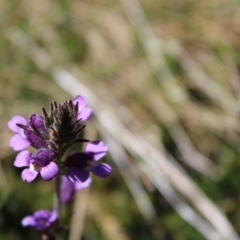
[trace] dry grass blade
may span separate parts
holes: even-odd
[[[155,239],[159,239],[160,234],[159,229],[156,229],[156,218],[153,208],[149,202],[148,198],[141,186],[138,179],[137,180],[135,176],[135,172],[128,160],[128,157],[120,143],[112,136],[108,132],[107,134],[108,129],[104,128],[106,127],[98,123],[98,127],[102,135],[109,146],[110,152],[113,159],[117,165],[123,176],[125,181],[129,188],[142,213],[146,220],[152,230],[153,236],[155,236]],[[179,214],[179,215],[202,233],[202,235],[206,237],[206,239],[216,240],[221,238],[220,234],[206,221],[196,212],[182,200],[178,193],[174,190],[172,186],[167,179],[163,176],[161,172],[150,166],[144,161],[140,163],[138,161],[137,165],[141,168],[143,172],[146,176],[152,183],[161,193]]]
[[[184,50],[181,46],[176,40],[172,40],[166,49],[170,53],[178,59],[182,67],[185,71],[187,76],[191,79],[192,83],[203,92],[211,99],[217,104],[221,106],[225,111],[236,115],[239,111],[239,106],[237,102],[233,97],[227,90],[222,87],[203,70],[201,66],[188,52]],[[173,47],[170,47],[172,43]]]
[[[156,37],[150,25],[147,20],[143,10],[137,0],[120,0],[121,4],[129,19],[135,29],[144,48],[146,52],[148,60],[158,79],[160,83],[163,87],[163,91],[167,93],[165,97],[172,102],[174,102],[179,105],[184,104],[187,97],[185,91],[179,84],[173,73],[171,71],[166,61],[163,51],[163,44],[161,40]],[[205,175],[210,176],[214,175],[215,167],[211,160],[206,157],[197,151],[194,146],[191,142],[187,134],[180,124],[176,120],[170,124],[166,122],[164,122],[168,128],[182,156],[182,160],[191,167]],[[167,106],[168,110],[172,112],[171,114],[176,115],[169,106]],[[156,116],[160,115],[159,114],[159,110],[154,112],[157,112]],[[174,130],[178,130],[175,133]]]
[[[122,146],[113,138],[108,134],[107,135],[106,129],[102,130],[99,124],[97,125],[100,130],[101,134],[104,138],[108,144],[109,148],[109,151],[113,159],[121,173],[137,204],[146,221],[151,222],[155,221],[156,216],[154,208],[149,198],[144,189],[136,171],[130,162],[129,158]]]
[[[105,141],[108,145],[111,156],[117,166],[123,177],[133,197],[141,212],[153,235],[154,239],[159,239],[160,234],[160,230],[157,226],[157,216],[155,212],[154,206],[152,204],[150,199],[142,185],[141,181],[135,169],[132,165],[129,158],[121,144],[113,137],[109,134],[103,126],[96,122],[99,130]]]
[[[222,239],[221,234],[215,230],[211,224],[210,224],[199,215],[194,209],[189,206],[183,198],[179,196],[179,195],[169,182],[162,174],[158,172],[154,169],[149,166],[144,165],[146,164],[141,164],[142,171],[149,177],[149,179],[153,184],[162,194],[166,199],[173,207],[180,216],[191,225],[197,229],[207,239],[212,240]]]
[[[82,190],[77,192],[73,210],[74,212],[71,219],[70,231],[69,240],[78,240],[81,238],[84,225],[84,222],[87,208],[88,204],[89,194],[89,189],[84,189]]]
[[[90,200],[89,204],[90,206],[88,210],[89,214],[93,217],[95,222],[100,226],[101,226],[103,237],[103,239],[110,240],[114,239],[119,240],[129,240],[129,238],[124,232],[119,222],[119,219],[104,210],[101,206],[101,201],[98,197],[93,194],[90,196]]]
[[[134,0],[129,1],[127,0],[120,0],[121,3],[129,19],[133,25],[136,31],[145,50],[150,64],[156,74],[158,79],[160,83],[163,87],[165,92],[168,92],[168,96],[170,101],[178,103],[183,101],[186,99],[186,95],[184,89],[180,87],[175,77],[168,66],[162,50],[162,44],[161,40],[156,38],[154,33],[147,21],[144,13],[138,1]]]
[[[175,142],[179,149],[184,160],[183,161],[189,165],[192,168],[196,170],[206,176],[211,178],[215,175],[216,171],[216,167],[214,163],[208,158],[196,150],[188,136],[181,125],[177,123],[173,123],[175,124],[168,124],[170,133]]]

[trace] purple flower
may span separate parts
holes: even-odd
[[[52,161],[55,157],[56,155],[54,151],[50,149],[46,148],[42,148],[38,150],[33,154],[25,149],[25,151],[21,151],[17,156],[14,162],[14,166],[19,167],[29,167],[25,169],[24,169],[21,176],[23,181],[32,182],[37,176],[39,172],[41,176],[44,180],[48,181],[54,178],[57,174],[59,170],[57,165],[56,163]]]
[[[42,230],[48,228],[57,220],[58,216],[57,210],[55,209],[54,208],[51,212],[47,210],[39,210],[33,213],[35,214],[28,216],[27,216],[22,219],[21,223],[23,227],[30,226],[34,227],[37,230]]]
[[[73,104],[77,104],[78,102],[78,113],[77,120],[85,121],[89,119],[90,118],[92,113],[92,109],[88,107],[85,107],[87,102],[85,97],[84,97],[80,95],[79,95],[73,100]]]
[[[77,152],[70,155],[66,160],[66,166],[70,168],[67,175],[70,181],[75,182],[73,181],[84,182],[89,178],[89,172],[91,172],[100,177],[105,178],[111,173],[112,169],[108,164],[104,163],[97,163],[97,161],[101,158],[106,155],[108,148],[102,141],[97,140],[90,142],[86,147],[84,152]]]
[[[26,148],[31,145],[30,141],[27,138],[25,134],[23,129],[17,126],[16,123],[22,124],[23,125],[27,125],[27,122],[25,118],[21,116],[14,116],[8,123],[8,125],[9,129],[16,133],[10,140],[9,146],[13,148],[14,151],[17,151],[22,150]]]
[[[62,204],[66,204],[67,203],[71,200],[74,195],[75,192],[81,189],[87,188],[90,187],[92,180],[90,176],[84,183],[80,182],[73,182],[69,181],[67,177],[66,176],[62,176],[61,178],[60,191],[60,199]]]
[[[26,119],[21,116],[14,116],[8,123],[8,125],[9,129],[17,133],[17,134],[14,135],[10,140],[9,146],[13,148],[13,150],[18,151],[22,150],[30,146],[31,145],[36,148],[42,148],[46,146],[45,142],[41,137],[37,136],[38,132],[37,131],[35,135],[33,132],[26,130],[23,129],[17,126],[16,124],[20,124],[26,126],[27,128],[28,124],[28,123]],[[31,126],[35,126],[36,124],[33,125],[31,121],[31,118],[33,117],[30,117],[29,124]],[[31,115],[31,116],[35,115],[36,114]]]

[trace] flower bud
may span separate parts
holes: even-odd
[[[44,121],[44,117],[40,115],[32,114],[29,118],[29,124],[35,132],[39,134],[40,136],[44,136],[47,132],[46,128],[45,127]]]
[[[47,111],[43,108],[44,120],[43,122],[42,119],[35,119],[37,117],[33,116],[36,122],[41,124],[47,127],[47,133],[46,137],[47,147],[51,148],[55,151],[60,155],[63,155],[64,152],[74,144],[81,141],[79,138],[79,133],[83,130],[84,126],[80,122],[78,119],[78,104],[74,105],[72,101],[66,101],[58,105],[55,101],[51,106],[51,110],[48,115]],[[83,142],[85,141],[87,140],[83,140]],[[41,123],[44,122],[44,124]]]

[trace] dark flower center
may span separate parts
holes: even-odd
[[[68,167],[74,167],[78,168],[83,169],[89,165],[88,162],[91,161],[91,157],[87,154],[82,152],[76,152],[78,153],[74,153],[67,158],[65,163],[66,163],[67,168]]]

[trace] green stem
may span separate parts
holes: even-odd
[[[54,206],[57,210],[60,217],[61,206],[60,195],[60,186],[61,176],[59,175],[57,175],[55,181],[55,187]]]
[[[62,214],[62,210],[60,194],[61,175],[57,175],[55,179],[55,184],[54,201],[54,208],[56,208],[57,209],[59,222],[61,223]],[[63,239],[61,232],[60,234],[61,230],[60,232],[55,232],[55,236],[56,240],[60,240]]]

